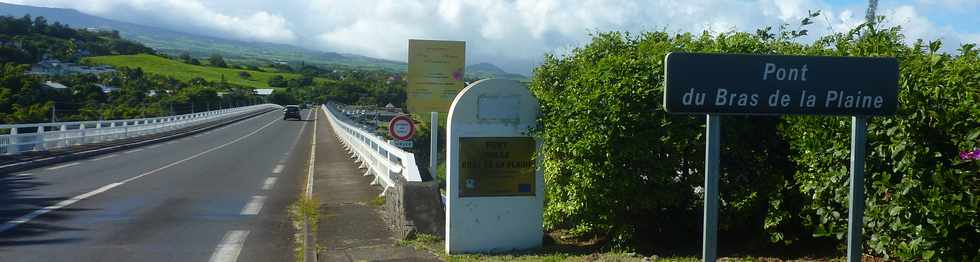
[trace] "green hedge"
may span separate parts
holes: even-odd
[[[881,30],[863,26],[852,31],[823,37],[812,43],[801,43],[793,39],[806,34],[805,30],[773,33],[768,28],[755,33],[679,34],[652,32],[635,35],[613,32],[595,34],[589,44],[562,56],[548,55],[533,76],[531,91],[540,101],[542,114],[538,134],[545,142],[545,178],[547,183],[546,228],[567,229],[573,234],[606,236],[614,245],[629,245],[637,232],[700,232],[704,150],[704,117],[668,115],[662,108],[663,58],[669,52],[694,52],[897,57],[900,63],[900,109],[896,116],[871,118],[869,125],[866,190],[865,251],[890,258],[964,260],[977,257],[980,235],[978,227],[978,163],[959,160],[957,153],[977,147],[980,128],[980,63],[972,45],[963,45],[957,55],[938,54],[939,42],[905,46],[898,27]],[[788,244],[802,237],[846,237],[849,118],[835,117],[788,116],[784,117],[727,117],[723,120],[720,229]]]

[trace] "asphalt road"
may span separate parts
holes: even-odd
[[[198,135],[138,148],[11,174],[0,174],[0,261],[293,261],[293,231],[286,207],[300,195],[307,172],[313,121],[283,121],[279,109]]]

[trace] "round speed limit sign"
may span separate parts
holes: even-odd
[[[389,128],[389,134],[395,139],[403,141],[411,139],[415,132],[415,126],[413,121],[408,116],[404,115],[400,115],[393,118],[389,123],[388,130]]]

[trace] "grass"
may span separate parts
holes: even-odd
[[[645,261],[649,260],[658,261],[700,261],[699,258],[693,257],[660,258],[656,257],[652,258],[647,258],[631,253],[614,251],[602,252],[594,252],[584,249],[561,244],[553,245],[547,245],[537,250],[505,254],[469,254],[449,255],[444,252],[444,241],[438,237],[427,234],[418,234],[412,239],[402,241],[398,244],[412,247],[418,250],[424,250],[437,256],[444,261]]]
[[[313,235],[317,235],[319,216],[318,210],[319,204],[316,198],[302,196],[288,208],[289,216],[296,233],[294,235],[294,258],[298,261],[302,261],[306,253],[304,242],[306,236],[303,234],[304,228],[304,223],[306,223],[309,228],[309,233]],[[312,243],[316,248],[316,243]]]
[[[229,83],[248,87],[259,88],[270,88],[267,81],[274,76],[280,75],[287,79],[292,79],[299,78],[300,74],[252,71],[242,69],[222,68],[193,65],[174,60],[146,54],[138,54],[136,55],[122,55],[90,57],[83,59],[84,63],[109,65],[116,67],[142,68],[145,73],[167,76],[183,81],[188,81],[196,77],[200,77],[210,81],[220,81],[224,77],[225,81]],[[240,77],[239,72],[247,72],[252,76],[247,79]],[[320,82],[330,82],[331,80],[316,77],[315,81]]]
[[[449,255],[444,252],[444,240],[436,236],[425,234],[418,234],[412,239],[400,241],[399,245],[408,246],[431,253],[444,261],[562,261],[680,261],[689,262],[701,261],[700,256],[688,255],[660,257],[655,255],[648,257],[631,252],[613,251],[604,250],[596,245],[593,241],[585,240],[562,240],[561,233],[552,232],[547,234],[550,241],[546,241],[543,247],[535,250],[510,253],[506,254],[463,254]],[[811,258],[810,257],[788,258],[781,257],[742,255],[720,257],[718,261],[843,261],[844,258],[835,256]]]
[[[387,199],[383,196],[376,196],[371,202],[372,205],[378,207],[382,206],[385,204],[386,200]]]

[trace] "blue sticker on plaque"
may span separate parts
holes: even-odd
[[[518,192],[524,193],[528,193],[531,192],[531,184],[530,184],[523,183],[518,185]]]

